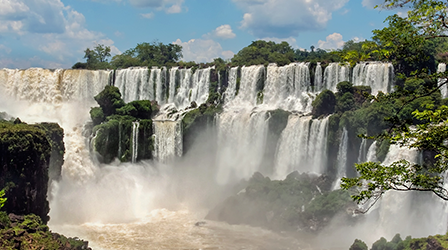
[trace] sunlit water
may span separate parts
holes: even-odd
[[[421,236],[446,232],[446,207],[429,196],[390,193],[362,220],[356,225],[349,225],[337,219],[316,238],[293,238],[284,234],[242,225],[230,225],[223,223],[203,220],[208,210],[228,195],[225,184],[236,177],[249,177],[256,170],[263,153],[267,118],[264,109],[256,110],[246,106],[256,103],[255,81],[259,80],[264,71],[259,65],[243,69],[244,76],[241,80],[248,88],[241,88],[239,97],[229,91],[227,109],[217,121],[219,128],[233,128],[221,131],[220,141],[239,139],[238,147],[232,148],[232,143],[220,145],[223,153],[234,152],[227,159],[241,158],[242,168],[237,167],[236,163],[215,162],[209,146],[206,142],[201,150],[192,152],[193,157],[184,156],[182,162],[173,160],[164,165],[152,162],[100,165],[91,158],[84,126],[89,119],[89,108],[95,105],[92,97],[108,84],[110,75],[105,71],[95,72],[33,69],[28,71],[0,71],[0,109],[27,122],[57,122],[64,128],[66,153],[61,182],[52,184],[50,191],[50,228],[54,231],[88,240],[94,249],[309,249],[324,247],[328,249],[347,249],[356,237],[362,239],[369,244],[383,236],[390,240],[396,232],[402,233],[403,239],[406,235]],[[282,133],[277,155],[282,155],[274,172],[280,180],[290,171],[295,170],[322,173],[322,165],[315,162],[326,162],[325,148],[327,119],[315,121],[301,132],[298,126],[311,118],[291,115],[287,127]],[[282,76],[281,70],[294,72],[288,67],[277,69],[271,65],[267,72],[267,85],[272,87],[266,101],[275,108],[281,106],[277,97],[302,96],[299,82],[291,82],[293,92],[282,91],[276,92],[274,86]],[[195,76],[197,88],[192,95],[198,103],[203,102],[208,78],[203,75],[209,69]],[[179,74],[179,94],[170,93],[168,97],[184,106],[189,104],[178,99],[183,96],[189,96],[183,89],[183,77],[190,75],[187,71]],[[153,84],[162,81],[162,70],[147,71],[139,69]],[[305,65],[295,65],[294,74],[308,81],[307,75],[301,73]],[[407,152],[391,149],[390,159],[405,157]],[[151,85],[152,94],[161,97],[159,86]],[[292,161],[307,162],[303,168],[296,169],[291,166],[302,166]],[[291,106],[306,107],[305,101]],[[127,89],[127,98],[132,99],[131,89]],[[127,80],[135,72],[127,72]],[[240,106],[241,110],[235,111],[230,109]],[[252,129],[243,128],[251,123]],[[232,69],[232,82],[236,80]],[[368,154],[367,159],[374,159]],[[247,114],[241,111],[249,110]]]

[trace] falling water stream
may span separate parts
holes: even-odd
[[[198,70],[173,68],[133,68],[116,70],[114,83],[111,71],[29,69],[25,70],[0,69],[0,109],[27,122],[58,122],[64,130],[65,155],[61,182],[51,183],[50,228],[61,233],[86,239],[94,249],[299,249],[308,247],[306,242],[259,228],[202,220],[208,210],[221,199],[227,184],[242,178],[247,178],[260,169],[267,146],[270,116],[270,111],[280,108],[290,112],[285,129],[279,135],[271,178],[282,179],[292,171],[324,174],[328,161],[327,139],[330,118],[312,119],[309,115],[312,100],[324,88],[335,90],[338,81],[350,79],[351,75],[347,67],[336,63],[328,65],[323,71],[320,64],[316,67],[314,89],[311,85],[308,63],[296,63],[284,66],[252,66],[229,69],[227,86],[224,92],[224,111],[216,117],[217,137],[217,153],[211,151],[213,143],[205,139],[199,143],[202,149],[183,156],[181,117],[193,101],[199,106],[207,101],[212,67]],[[110,83],[119,88],[126,102],[137,100],[156,100],[164,110],[178,114],[169,119],[154,119],[154,161],[137,161],[139,121],[133,122],[131,163],[112,162],[108,165],[96,163],[90,155],[89,143],[85,136],[85,124],[90,121],[89,109],[96,104],[92,98]],[[333,246],[345,247],[352,243],[355,235],[359,238],[369,234],[368,242],[398,232],[420,236],[446,231],[446,224],[440,223],[440,219],[425,215],[420,219],[410,220],[411,216],[425,209],[424,204],[416,207],[415,202],[422,201],[434,205],[434,211],[442,213],[444,207],[427,197],[395,196],[391,194],[385,198],[372,213],[376,219],[366,219],[365,224],[347,228],[346,233],[354,232],[345,243],[337,241],[339,231],[329,228],[321,234],[330,242],[334,237]],[[389,91],[391,83],[383,83],[392,70],[388,64],[361,64],[352,75],[357,85],[370,84],[374,91]],[[400,157],[414,157],[416,153],[392,148],[386,161]],[[341,177],[343,173],[344,154],[347,150],[347,130],[344,131],[340,147]],[[376,142],[367,149],[367,144],[360,144],[367,160],[375,160]],[[404,227],[391,224],[392,218],[410,222]],[[415,222],[423,225],[417,230],[411,229]],[[434,220],[441,224],[430,228]],[[367,230],[374,226],[372,233]]]

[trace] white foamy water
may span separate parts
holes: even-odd
[[[216,120],[218,137],[217,161],[214,157],[214,152],[196,153],[196,158],[192,157],[188,165],[202,167],[198,169],[191,169],[185,164],[174,165],[173,160],[182,155],[182,132],[179,118],[183,115],[175,112],[172,119],[154,121],[156,159],[167,164],[148,162],[121,164],[99,165],[91,159],[83,124],[90,119],[88,111],[95,104],[93,97],[110,83],[111,71],[56,70],[35,69],[21,70],[0,70],[0,108],[14,116],[18,116],[25,122],[57,121],[64,129],[66,150],[62,181],[53,184],[50,217],[50,228],[58,232],[87,239],[95,249],[292,249],[305,248],[294,240],[262,229],[245,226],[235,226],[208,221],[196,227],[195,222],[202,221],[207,209],[220,199],[218,190],[227,183],[249,177],[259,169],[266,149],[269,117],[268,110],[282,108],[294,111],[280,137],[274,162],[274,177],[282,179],[293,170],[323,174],[327,163],[327,151],[328,117],[320,120],[297,114],[309,111],[309,104],[315,93],[310,88],[308,64],[297,63],[280,67],[275,65],[242,67],[241,71],[240,86],[237,92],[237,68],[230,69],[228,85],[224,99],[226,104],[224,111]],[[407,234],[422,236],[446,231],[446,207],[431,196],[410,193],[405,195],[390,192],[366,218],[364,222],[347,228],[328,228],[323,234],[330,247],[340,246],[333,242],[346,241],[340,244],[345,250],[357,237],[370,243],[385,235],[389,239],[399,231],[404,238]],[[153,68],[134,68],[117,71],[115,85],[122,89],[125,100],[155,99],[166,108],[164,115],[169,116],[170,111],[186,108],[193,100],[199,105],[207,100],[211,68],[202,70]],[[350,76],[347,70],[336,64],[331,66],[322,81],[322,88],[335,88],[337,82]],[[401,157],[415,157],[415,152],[398,150],[392,147],[385,163]],[[372,143],[365,157],[369,160],[375,160],[376,143]],[[346,160],[343,153],[346,146],[344,138],[341,144],[341,162]],[[137,152],[137,144],[133,143],[133,153]],[[264,98],[260,104],[260,92]],[[213,158],[204,163],[204,158]],[[363,65],[364,70],[371,66]]]

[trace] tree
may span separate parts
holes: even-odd
[[[110,67],[109,62],[108,64],[108,59],[111,55],[111,50],[109,46],[106,46],[102,44],[98,44],[92,49],[88,48],[83,52],[85,53],[84,57],[86,60],[86,64],[78,62],[72,68],[77,69],[75,68],[97,69],[105,69]]]
[[[111,63],[114,67],[119,68],[124,68],[132,66],[165,66],[174,65],[178,60],[182,58],[182,46],[175,44],[164,44],[160,42],[155,41],[151,43],[144,42],[137,44],[137,46],[124,52],[123,54],[114,56]]]
[[[448,77],[446,73],[436,73],[429,75],[425,72],[414,72],[415,76],[411,78],[421,79],[419,83],[407,81],[407,85],[400,87],[393,93],[375,98],[380,102],[394,103],[397,107],[391,116],[385,120],[391,124],[389,128],[374,138],[384,140],[394,144],[426,152],[429,156],[424,163],[412,163],[404,159],[399,160],[389,165],[384,165],[377,162],[368,162],[354,165],[360,176],[353,178],[343,178],[341,185],[343,189],[350,189],[355,188],[355,194],[351,197],[359,203],[371,201],[369,208],[388,190],[409,191],[426,191],[431,192],[444,200],[448,200],[448,192],[444,187],[444,175],[448,169],[448,145],[444,142],[448,135],[448,106],[441,105],[439,87],[446,84],[446,80],[437,85],[437,79]],[[395,53],[405,61],[413,55],[405,54],[406,48],[399,48],[404,44],[414,45],[409,39],[416,39],[420,47],[427,40],[431,40],[444,35],[446,31],[445,16],[446,3],[440,1],[426,0],[386,0],[382,7],[391,8],[411,7],[407,18],[389,17],[395,27],[405,27],[402,39],[405,43],[399,42],[392,45],[386,43]],[[386,30],[378,40],[384,41],[388,31]],[[411,119],[405,114],[412,110]],[[439,96],[439,100],[435,95]]]
[[[373,39],[378,45],[382,49],[382,53],[379,53],[379,59],[392,62],[397,73],[402,73],[409,76],[417,71],[425,70],[433,72],[435,71],[435,65],[434,56],[436,52],[433,42],[420,34],[419,29],[413,25],[413,23],[408,20],[397,15],[393,15],[385,19],[389,22],[389,26],[382,29],[373,31]]]
[[[411,8],[407,12],[407,16],[406,20],[415,25],[418,30],[418,33],[424,37],[428,38],[441,37],[447,37],[448,26],[447,21],[447,2],[439,0],[385,0],[384,3],[375,7],[387,9],[404,8]]]
[[[271,41],[267,42],[268,41],[259,40],[258,41],[254,41],[248,46],[239,51],[237,54],[235,54],[231,61],[233,64],[241,66],[244,65],[255,65],[272,63],[276,63],[282,66],[291,63],[294,59],[294,51],[291,47],[287,42],[276,43]]]

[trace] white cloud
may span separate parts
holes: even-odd
[[[207,62],[211,62],[214,59],[220,57],[224,59],[230,59],[235,54],[231,51],[224,51],[219,43],[210,39],[192,39],[187,42],[183,42],[179,39],[172,43],[182,46],[183,50],[183,61]]]
[[[203,36],[204,38],[209,39],[213,38],[228,39],[232,39],[236,37],[236,35],[233,31],[230,25],[226,24],[218,27],[216,29],[209,33]]]
[[[179,13],[182,11],[182,8],[180,4],[175,4],[165,10],[165,12],[170,14]]]
[[[341,39],[343,39],[343,36],[341,34],[337,33],[332,33],[334,34],[331,34],[326,37],[326,41],[319,40],[318,43],[318,48],[325,49],[336,49],[341,48],[344,44],[345,42]]]
[[[295,38],[291,37],[287,38],[281,38],[269,37],[265,37],[267,38],[263,38],[260,40],[268,41],[272,41],[276,43],[280,43],[284,41],[286,42],[292,47],[296,49],[299,48],[299,47]]]
[[[85,27],[85,17],[80,13],[76,11],[69,6],[65,6],[60,0],[0,0],[0,35],[3,33],[16,36],[19,42],[24,46],[41,51],[52,57],[54,61],[44,60],[37,58],[28,61],[32,62],[36,65],[47,67],[53,67],[57,65],[65,67],[70,67],[77,61],[82,59],[85,49],[97,43],[102,43],[111,47],[112,52],[120,52],[113,44],[113,41],[107,38],[102,33],[89,30]],[[18,67],[21,62],[24,68],[29,64],[20,59],[11,60],[3,58],[2,64],[8,64]]]
[[[143,18],[150,19],[152,19],[154,17],[154,13],[153,12],[149,12],[151,13],[140,14]]]
[[[233,32],[231,28],[231,26],[226,24],[227,25],[222,25],[216,28],[214,31],[215,36],[219,38],[226,39],[231,39],[236,37],[236,36]]]
[[[275,37],[284,38],[296,36],[302,31],[313,30],[321,30],[325,28],[329,20],[331,20],[333,12],[343,7],[349,0],[260,0],[232,0],[245,12],[241,24],[241,28],[246,29],[256,37]]]

